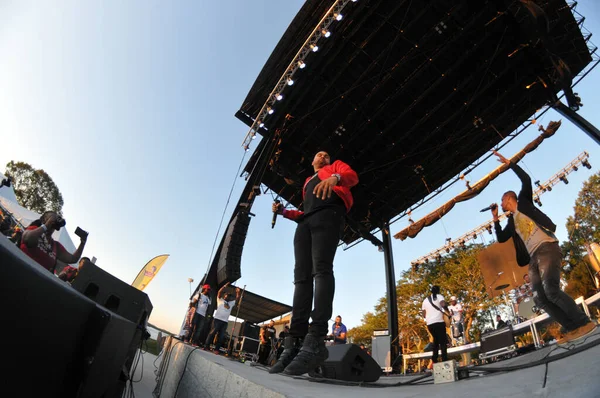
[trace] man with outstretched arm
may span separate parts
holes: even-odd
[[[285,210],[277,203],[273,203],[273,211],[298,223],[294,239],[295,266],[294,271],[294,295],[290,333],[284,341],[284,350],[275,365],[270,369],[270,373],[284,372],[291,375],[298,375],[313,371],[328,358],[328,352],[324,340],[328,332],[328,322],[331,317],[335,284],[333,270],[333,262],[336,251],[345,223],[345,215],[353,206],[353,198],[350,189],[358,183],[358,175],[348,164],[338,160],[332,163],[328,152],[320,151],[315,156],[312,163],[314,175],[306,180],[303,189],[303,211]],[[312,307],[314,297],[314,310]],[[312,323],[308,324],[311,317]]]
[[[495,231],[499,242],[504,242],[512,237],[516,252],[517,261],[520,266],[529,265],[528,272],[533,290],[533,298],[537,305],[544,310],[565,329],[566,335],[557,342],[562,343],[572,341],[587,335],[597,327],[577,305],[574,300],[560,289],[560,276],[562,253],[555,235],[556,226],[551,219],[534,205],[532,183],[528,174],[514,162],[506,158],[497,152],[493,151],[500,162],[509,166],[522,182],[522,187],[518,196],[514,191],[508,191],[503,194],[501,203],[502,211],[511,213],[506,226],[503,230],[499,222],[497,205],[492,207],[492,213],[495,226]]]

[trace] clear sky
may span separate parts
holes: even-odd
[[[304,2],[300,0],[173,1],[37,1],[7,0],[0,2],[0,167],[12,160],[25,161],[48,172],[62,191],[67,228],[77,245],[73,232],[78,225],[91,233],[84,255],[98,257],[98,265],[130,284],[144,264],[154,256],[166,253],[172,256],[146,290],[154,306],[150,322],[174,332],[179,330],[189,296],[189,276],[199,281],[206,270],[219,222],[243,152],[241,143],[248,130],[234,115],[276,44]],[[281,219],[274,230],[270,229],[270,194],[258,198],[243,255],[241,287],[291,305],[293,265],[292,243],[294,223]],[[583,181],[600,169],[600,147],[565,119],[558,133],[525,158],[524,164],[534,179],[546,180],[583,151],[589,151],[592,170],[583,168],[569,177],[570,185],[561,184],[542,197],[543,209],[558,225],[558,238],[566,239],[565,223]],[[385,291],[384,256],[367,241],[347,251],[339,250],[335,262],[336,288],[334,315],[341,314],[347,327],[357,326],[364,312],[370,311]],[[455,238],[489,219],[477,210],[496,200],[507,189],[519,190],[518,179],[509,171],[494,181],[486,191],[472,201],[460,204],[441,222],[423,231],[416,239],[393,243],[396,276],[409,267],[411,261],[443,245],[446,237]],[[585,105],[579,113],[600,127],[600,70],[594,70],[576,89]],[[592,33],[600,34],[600,5],[593,1],[579,3],[578,9],[586,18],[585,25]],[[460,183],[412,215],[415,220],[465,189]],[[540,133],[531,127],[503,151],[506,156],[513,155]],[[474,182],[498,165],[493,159],[478,168],[469,179]],[[561,117],[551,110],[539,122],[544,125]],[[236,202],[245,181],[238,178],[232,202]],[[403,219],[391,227],[394,234],[408,223]]]

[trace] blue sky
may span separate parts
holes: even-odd
[[[47,171],[58,185],[65,200],[64,212],[71,235],[78,225],[91,232],[85,254],[98,257],[98,265],[130,284],[146,261],[159,254],[168,253],[170,258],[146,290],[154,306],[150,322],[173,331],[178,331],[189,298],[189,276],[198,281],[205,272],[222,212],[244,150],[240,146],[248,129],[233,116],[287,26],[304,2],[300,0],[208,1],[9,1],[0,2],[0,100],[1,168],[10,160],[24,161]],[[258,198],[243,255],[241,287],[291,305],[293,257],[292,250],[294,223],[279,220],[274,231],[270,227],[270,194]],[[565,119],[562,129],[523,162],[534,178],[545,181],[584,150],[589,151],[592,171],[583,168],[569,177],[570,185],[561,184],[542,197],[543,208],[559,226],[558,237],[566,240],[564,224],[583,181],[600,169],[600,147]],[[339,250],[335,262],[336,288],[334,315],[341,314],[348,327],[355,326],[386,292],[383,255],[367,242],[348,250]],[[489,219],[477,210],[496,200],[506,189],[518,189],[518,179],[506,172],[475,200],[458,205],[443,221],[423,231],[416,239],[393,243],[397,277],[416,258],[442,246],[446,237],[457,237]],[[600,70],[594,70],[576,89],[585,105],[579,113],[600,127],[599,98],[594,89],[600,86]],[[577,8],[586,18],[585,25],[592,33],[600,33],[600,4],[582,1]],[[464,189],[460,183],[412,215],[415,220]],[[540,133],[531,127],[503,151],[506,156],[514,154]],[[474,182],[498,165],[493,159],[477,169],[469,180]],[[561,117],[551,110],[539,121],[544,125]],[[238,178],[233,198],[235,202],[245,181]],[[406,225],[404,219],[391,227],[394,234]]]

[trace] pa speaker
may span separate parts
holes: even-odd
[[[71,288],[67,283],[60,280],[26,255],[10,241],[0,236],[0,298],[2,305],[2,319],[4,327],[0,328],[0,341],[4,342],[2,375],[4,391],[18,391],[21,397],[74,397],[81,379],[84,362],[81,351],[90,314],[95,310],[95,303],[87,299]]]
[[[100,305],[113,312],[133,322],[137,325],[144,324],[149,317],[153,307],[146,293],[139,290],[124,282],[90,262],[87,262],[80,270],[76,278],[72,283],[72,287]]]
[[[515,350],[516,348],[514,337],[511,324],[508,326],[485,333],[482,333],[480,339],[480,358],[485,358],[493,355],[497,353],[501,353]]]
[[[217,282],[219,286],[227,282],[234,282],[241,277],[241,257],[249,226],[250,220],[250,216],[246,213],[238,213],[232,220],[228,227],[224,239],[219,261],[217,265]]]
[[[240,336],[248,337],[257,340],[259,339],[260,330],[260,326],[257,325],[246,321],[242,324],[240,332]]]
[[[348,381],[363,382],[374,382],[378,380],[381,375],[382,371],[380,367],[375,360],[358,346],[354,344],[340,344],[338,345],[328,346],[329,357],[321,367],[322,375],[326,378]]]
[[[138,349],[139,341],[134,341],[134,336],[138,329],[136,324],[96,304],[95,310],[91,314],[84,339],[83,352],[85,360],[83,381],[79,389],[78,396],[92,398],[99,397],[119,396],[124,385],[120,378],[123,368],[130,369],[135,350],[132,351],[132,347]]]

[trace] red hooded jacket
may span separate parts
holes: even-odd
[[[322,168],[318,172],[318,176],[321,181],[331,177],[334,174],[339,174],[341,178],[338,183],[333,189],[336,194],[342,199],[345,205],[347,212],[349,212],[353,204],[353,198],[350,189],[358,183],[358,177],[356,172],[347,164],[338,160],[333,163]],[[296,220],[304,214],[304,212],[296,210],[290,210],[284,209],[282,215],[286,218],[293,220]],[[311,180],[312,176],[306,179],[303,189],[303,199],[305,196],[305,191],[307,183]]]

